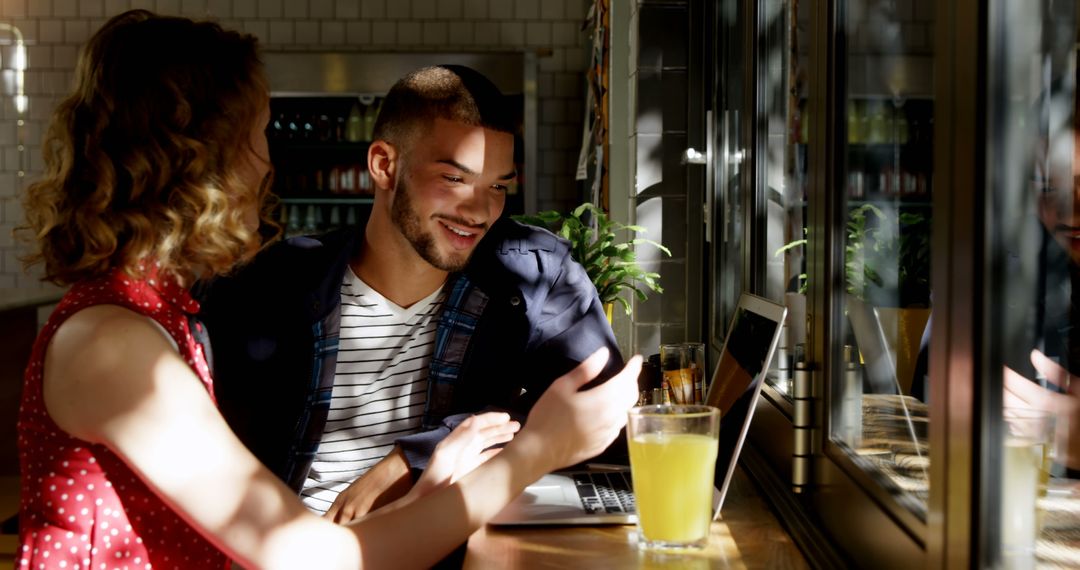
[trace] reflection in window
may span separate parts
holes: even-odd
[[[902,504],[920,517],[926,517],[929,466],[926,363],[931,297],[929,276],[933,138],[933,51],[930,39],[934,12],[915,3],[900,3],[883,0],[860,0],[847,3],[845,137],[840,144],[846,167],[834,191],[842,195],[845,292],[839,297],[843,317],[832,353],[843,358],[833,381],[832,438]]]
[[[993,29],[999,50],[989,62],[992,79],[988,95],[992,121],[987,131],[996,135],[988,144],[990,218],[987,222],[987,244],[992,264],[986,286],[988,313],[989,385],[1003,407],[991,409],[991,417],[1000,418],[996,433],[1000,439],[989,447],[1003,452],[989,464],[984,479],[1000,483],[1000,500],[989,505],[988,533],[1004,567],[1031,567],[1036,563],[1080,567],[1080,421],[1080,385],[1075,381],[1080,372],[1080,303],[1075,302],[1080,269],[1080,197],[1077,128],[1076,4],[1046,1],[1013,6],[1006,2],[998,6],[995,20],[1008,23]]]
[[[767,48],[764,59],[764,98],[766,111],[765,212],[767,220],[765,258],[765,297],[787,305],[788,315],[774,361],[768,376],[769,385],[790,399],[791,371],[806,342],[806,268],[805,247],[808,128],[807,102],[809,18],[814,3],[807,0],[767,0],[765,4],[767,27]]]

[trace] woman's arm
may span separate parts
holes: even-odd
[[[53,420],[71,436],[106,445],[116,453],[168,504],[217,546],[247,567],[297,567],[356,568],[360,562],[357,536],[310,513],[290,490],[256,460],[230,430],[196,375],[149,319],[117,306],[99,306],[80,311],[60,326],[48,348],[45,361],[44,394],[46,407]]]
[[[82,310],[60,326],[46,353],[44,388],[45,404],[54,421],[72,436],[106,445],[126,461],[159,496],[217,546],[245,566],[264,568],[285,567],[354,568],[372,563],[377,567],[419,567],[432,564],[464,540],[526,486],[547,471],[593,455],[612,441],[625,421],[625,411],[636,399],[636,378],[641,359],[635,359],[618,377],[591,391],[576,391],[599,371],[608,357],[603,350],[555,383],[534,408],[526,428],[502,452],[456,484],[384,514],[376,514],[351,527],[340,527],[308,512],[294,494],[250,454],[229,429],[197,377],[147,318],[117,306],[100,306]]]

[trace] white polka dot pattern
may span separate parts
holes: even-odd
[[[192,366],[213,398],[213,386],[203,352],[190,333],[187,315],[198,313],[198,302],[170,279],[149,276],[141,281],[116,270],[107,277],[75,284],[64,297],[37,338],[25,376],[18,428],[21,469],[20,548],[16,569],[61,568],[76,570],[121,569],[228,568],[228,559],[166,505],[114,454],[103,446],[73,438],[57,426],[48,415],[42,399],[42,370],[45,350],[57,327],[75,312],[94,305],[111,304],[124,307],[157,320],[177,343],[182,357]]]

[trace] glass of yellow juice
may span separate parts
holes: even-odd
[[[707,544],[712,513],[712,499],[715,465],[717,456],[720,413],[716,407],[697,405],[654,405],[630,409],[627,429],[633,485],[636,501],[640,547],[652,549],[702,548]]]
[[[1007,568],[1034,568],[1036,563],[1035,554],[1036,542],[1041,531],[1043,515],[1038,502],[1046,496],[1051,462],[1055,428],[1055,417],[1046,411],[1020,408],[1005,408],[1003,412],[1004,436],[1002,460],[1001,541],[1003,566]]]

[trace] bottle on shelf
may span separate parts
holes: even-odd
[[[897,109],[896,118],[895,122],[896,126],[896,139],[899,144],[907,144],[909,140],[909,125],[906,113],[901,109]]]
[[[336,165],[330,168],[327,178],[327,190],[331,193],[336,194],[340,192],[340,170]]]
[[[293,190],[300,193],[306,193],[310,190],[308,182],[309,182],[307,173],[303,171],[298,171],[293,176],[294,179]]]
[[[344,142],[346,139],[346,131],[347,117],[344,115],[338,115],[335,119],[333,136],[331,140],[338,142]]]
[[[859,123],[859,143],[871,143],[871,109],[868,101],[866,104],[860,104]]]
[[[301,223],[300,206],[296,205],[290,205],[288,208],[288,222],[286,226],[286,235],[294,235],[301,230]]]
[[[315,133],[317,140],[324,142],[333,140],[333,125],[331,120],[327,114],[319,114],[315,122]]]
[[[897,131],[896,117],[892,105],[888,106],[885,106],[883,110],[885,125],[883,142],[895,144],[899,139]]]
[[[861,103],[857,101],[849,100],[847,107],[847,136],[849,144],[857,144],[863,141],[862,134],[863,127],[861,121],[863,116]]]
[[[371,184],[371,178],[368,170],[361,167],[359,171],[358,184],[358,189],[361,194],[374,195],[374,190]]]
[[[345,136],[347,142],[358,142],[362,140],[364,132],[364,120],[358,100],[353,105],[348,115]]]
[[[304,140],[315,140],[315,134],[314,117],[309,115],[304,118],[301,128],[301,138]]]
[[[341,175],[341,179],[339,183],[339,190],[344,194],[351,194],[356,193],[357,189],[356,170],[355,166],[351,165],[346,165],[340,169]]]
[[[860,170],[853,170],[848,172],[848,197],[852,199],[861,199],[865,197],[865,178],[864,173]]]
[[[292,118],[288,121],[287,128],[287,138],[293,140],[297,140],[301,138],[301,121],[299,113],[295,113]]]
[[[374,126],[381,108],[383,99],[374,99],[370,104],[368,104],[364,114],[364,125],[363,140],[367,141],[371,141],[373,137]]]
[[[286,130],[287,120],[284,112],[277,114],[277,116],[271,124],[270,137],[271,139],[280,140],[286,138]]]
[[[885,106],[879,101],[875,101],[870,107],[868,111],[869,119],[868,123],[869,127],[865,142],[875,144],[879,144],[888,142],[888,127]]]
[[[302,226],[301,231],[306,234],[318,232],[317,219],[317,207],[313,204],[309,204],[306,209],[303,226]]]

